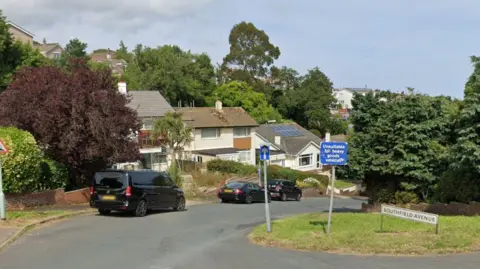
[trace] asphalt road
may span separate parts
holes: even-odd
[[[479,254],[436,257],[410,258],[404,257],[375,257],[303,252],[261,247],[250,244],[246,237],[251,228],[264,221],[264,204],[247,205],[239,204],[204,204],[190,207],[187,212],[170,212],[153,214],[143,218],[133,218],[121,215],[107,217],[99,216],[86,216],[60,222],[30,232],[0,254],[0,269],[89,269],[93,268],[116,269],[207,269],[242,268],[290,269],[321,268],[362,269],[419,268],[426,269],[479,268],[480,258]],[[272,202],[271,207],[272,217],[277,218],[299,213],[326,211],[328,207],[328,198],[313,198],[295,202]],[[346,199],[335,199],[336,210],[360,209],[361,201]]]

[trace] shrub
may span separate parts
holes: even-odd
[[[172,160],[171,165],[170,163],[169,171],[168,171],[171,178],[172,178],[176,185],[181,187],[183,184],[183,179],[178,165],[176,160]]]
[[[56,162],[52,160],[45,158],[40,164],[41,174],[40,179],[37,185],[36,190],[45,190],[61,188],[66,188],[69,182],[68,173],[68,169],[62,164]]]
[[[225,160],[215,159],[216,160],[209,161],[207,164],[207,169],[210,171],[224,173],[236,174],[242,176],[246,176],[257,173],[257,167],[250,165],[245,164],[234,161],[229,160]]]
[[[198,171],[193,173],[192,172],[193,181],[194,181],[196,185],[201,186],[207,187],[214,186],[218,186],[219,184],[227,179],[227,177],[225,174],[221,174],[208,172],[204,173]]]
[[[13,127],[2,127],[0,130],[0,137],[9,151],[9,153],[4,155],[0,155],[0,160],[2,163],[2,168],[4,184],[3,186],[6,193],[19,193],[32,191],[36,191],[40,180],[41,174],[40,164],[42,161],[42,155],[33,136],[29,133]]]
[[[313,178],[320,182],[324,186],[328,186],[328,177],[324,175],[313,174],[313,173],[299,171],[288,168],[281,167],[276,165],[269,165],[267,171],[267,179],[286,179],[295,182],[298,180],[302,181],[308,178]],[[212,171],[223,173],[236,174],[242,176],[246,176],[258,173],[257,172],[257,167],[252,165],[243,164],[238,162],[227,160],[223,160],[217,159],[211,161],[207,163],[207,170]]]
[[[412,192],[403,191],[399,191],[395,193],[395,200],[396,204],[403,204],[418,203],[419,201],[417,194],[416,194]]]

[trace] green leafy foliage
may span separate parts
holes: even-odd
[[[181,170],[179,166],[175,160],[172,160],[168,171],[171,178],[172,178],[176,185],[181,187],[183,183],[183,178],[181,172]]]
[[[323,186],[327,186],[328,182],[328,176],[321,175],[295,170],[274,165],[269,165],[267,169],[267,179],[284,179],[289,180],[295,182],[298,180],[303,180],[309,178],[313,178],[319,181]],[[235,174],[241,176],[249,176],[257,174],[257,167],[253,165],[243,164],[235,161],[216,159],[208,162],[207,164],[207,168],[209,171],[222,173]]]
[[[407,95],[396,95],[388,93],[382,93],[375,95],[371,93],[364,96],[356,95],[353,102],[354,110],[351,118],[355,131],[350,140],[349,149],[349,163],[347,176],[356,179],[363,179],[372,202],[383,202],[394,201],[396,191],[406,191],[414,193],[423,200],[427,200],[433,193],[435,185],[446,169],[445,160],[452,140],[455,110],[451,99],[444,97],[431,97],[414,93],[411,88]]]
[[[41,175],[39,181],[38,186],[35,190],[45,190],[61,188],[69,188],[69,176],[67,167],[64,165],[44,157],[40,165],[41,171]]]
[[[212,104],[217,100],[221,100],[225,106],[234,107],[243,107],[247,113],[259,123],[265,123],[270,120],[276,120],[277,122],[281,122],[281,116],[276,109],[271,106],[267,101],[264,94],[254,91],[247,83],[243,82],[233,81],[219,86],[213,93],[213,97],[209,99],[209,103]]]
[[[0,127],[0,138],[5,144],[9,151],[9,153],[4,155],[0,155],[0,160],[2,163],[2,168],[4,184],[4,191],[8,193],[20,193],[30,191],[36,191],[38,182],[41,176],[41,172],[40,165],[42,161],[42,155],[33,136],[29,133],[12,127]]]
[[[215,87],[214,70],[208,55],[204,54],[195,54],[183,50],[177,46],[173,46],[167,45],[155,48],[144,47],[138,44],[133,53],[134,60],[128,66],[124,76],[131,90],[146,90],[159,91],[172,105],[176,105],[181,101],[186,104],[195,102],[196,107],[205,105],[205,97],[210,95]]]

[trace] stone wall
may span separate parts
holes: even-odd
[[[407,208],[412,210],[447,216],[455,216],[459,215],[466,216],[480,216],[480,203],[473,202],[469,204],[457,203],[444,204],[440,203],[429,204],[423,203],[419,204],[399,205],[394,206],[400,207]],[[364,203],[362,206],[362,211],[367,212],[380,212],[380,205],[371,205]]]
[[[6,205],[9,210],[16,210],[35,207],[46,206],[76,204],[81,204],[88,203],[90,198],[89,188],[87,188],[69,192],[65,192],[64,189],[59,189],[51,190],[40,192],[26,193],[20,194],[6,194]]]

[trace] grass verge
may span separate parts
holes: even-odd
[[[335,180],[335,188],[340,189],[342,189],[354,186],[354,184],[352,183],[340,180]]]
[[[7,220],[3,222],[0,222],[0,227],[21,227],[50,217],[55,216],[62,215],[68,213],[67,211],[57,210],[51,211],[7,211]]]
[[[275,221],[272,225],[272,233],[266,233],[265,224],[257,227],[248,235],[251,241],[261,245],[288,248],[302,250],[357,254],[412,255],[443,254],[462,253],[480,251],[480,217],[440,217],[440,233],[436,235],[434,226],[391,217],[384,216],[383,232],[379,232],[380,220],[380,214],[350,213],[340,213],[332,215],[332,232],[329,237],[326,233],[328,215],[315,213],[302,215]]]

